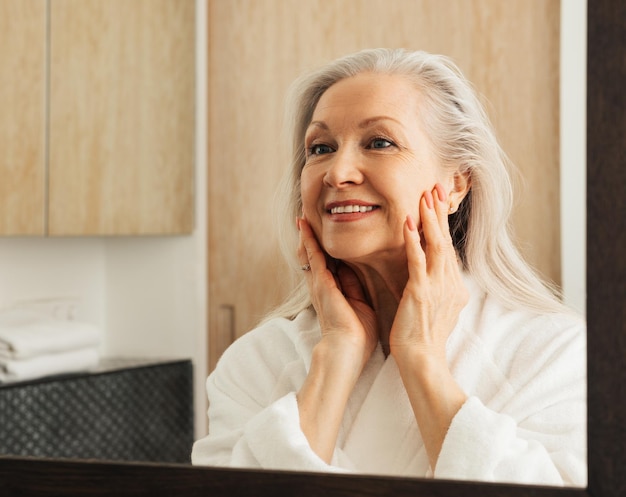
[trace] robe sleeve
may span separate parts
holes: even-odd
[[[295,392],[290,392],[265,408],[249,414],[241,427],[228,428],[229,422],[215,415],[209,419],[213,427],[210,435],[196,442],[193,447],[192,458],[193,463],[202,465],[285,470],[331,472],[341,472],[346,470],[326,463],[312,450],[299,424],[299,416]],[[233,417],[238,416],[233,411],[235,402],[230,402]],[[217,402],[225,403],[213,397]]]
[[[192,463],[199,465],[305,471],[342,472],[347,470],[338,466],[348,464],[340,449],[336,450],[332,465],[327,464],[311,448],[300,426],[296,393],[306,374],[305,362],[291,342],[278,329],[270,334],[244,336],[229,348],[215,370],[207,380],[207,390],[209,401],[209,435],[193,444]]]
[[[585,328],[563,334],[541,347],[522,344],[508,372],[509,377],[501,395],[491,403],[499,404],[496,409],[488,406],[476,396],[470,396],[453,420],[444,441],[434,473],[437,478],[574,486],[587,486],[586,443],[586,351]]]

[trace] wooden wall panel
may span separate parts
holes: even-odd
[[[0,235],[43,235],[45,227],[45,122],[46,114],[45,105],[46,87],[45,80],[46,62],[46,5],[44,0],[0,0]]]
[[[285,139],[281,134],[284,94],[289,84],[304,70],[314,68],[341,55],[364,48],[381,46],[420,49],[452,56],[483,96],[502,144],[525,178],[514,216],[516,231],[528,257],[547,277],[560,282],[559,229],[559,95],[559,0],[490,0],[262,0],[209,0],[209,137],[208,148],[209,174],[209,307],[211,368],[229,339],[249,331],[266,310],[283,298],[291,283],[280,260],[271,211],[271,195],[288,162]]]
[[[50,161],[50,235],[190,233],[193,224],[194,110],[194,8],[194,0],[51,0]]]

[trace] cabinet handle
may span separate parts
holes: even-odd
[[[223,304],[218,307],[217,325],[218,333],[216,347],[220,357],[222,354],[235,339],[235,309],[233,305],[227,304]]]

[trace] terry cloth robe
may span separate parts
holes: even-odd
[[[304,311],[293,320],[274,319],[238,339],[225,353],[207,381],[209,404],[209,435],[195,442],[192,453],[192,464],[304,471],[349,472],[415,477],[575,486],[585,486],[587,479],[586,450],[586,328],[583,320],[564,314],[539,315],[526,311],[510,311],[483,293],[467,276],[466,283],[471,296],[447,342],[447,357],[453,376],[468,397],[449,427],[435,468],[430,468],[426,451],[396,364],[392,356],[385,358],[380,346],[365,367],[349,399],[331,464],[327,464],[314,453],[300,427],[296,396],[309,370],[313,348],[320,339],[320,329],[314,311]]]

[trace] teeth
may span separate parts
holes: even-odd
[[[331,214],[354,213],[358,212],[362,213],[371,211],[374,207],[373,206],[351,205],[343,206],[334,207],[330,210]]]

